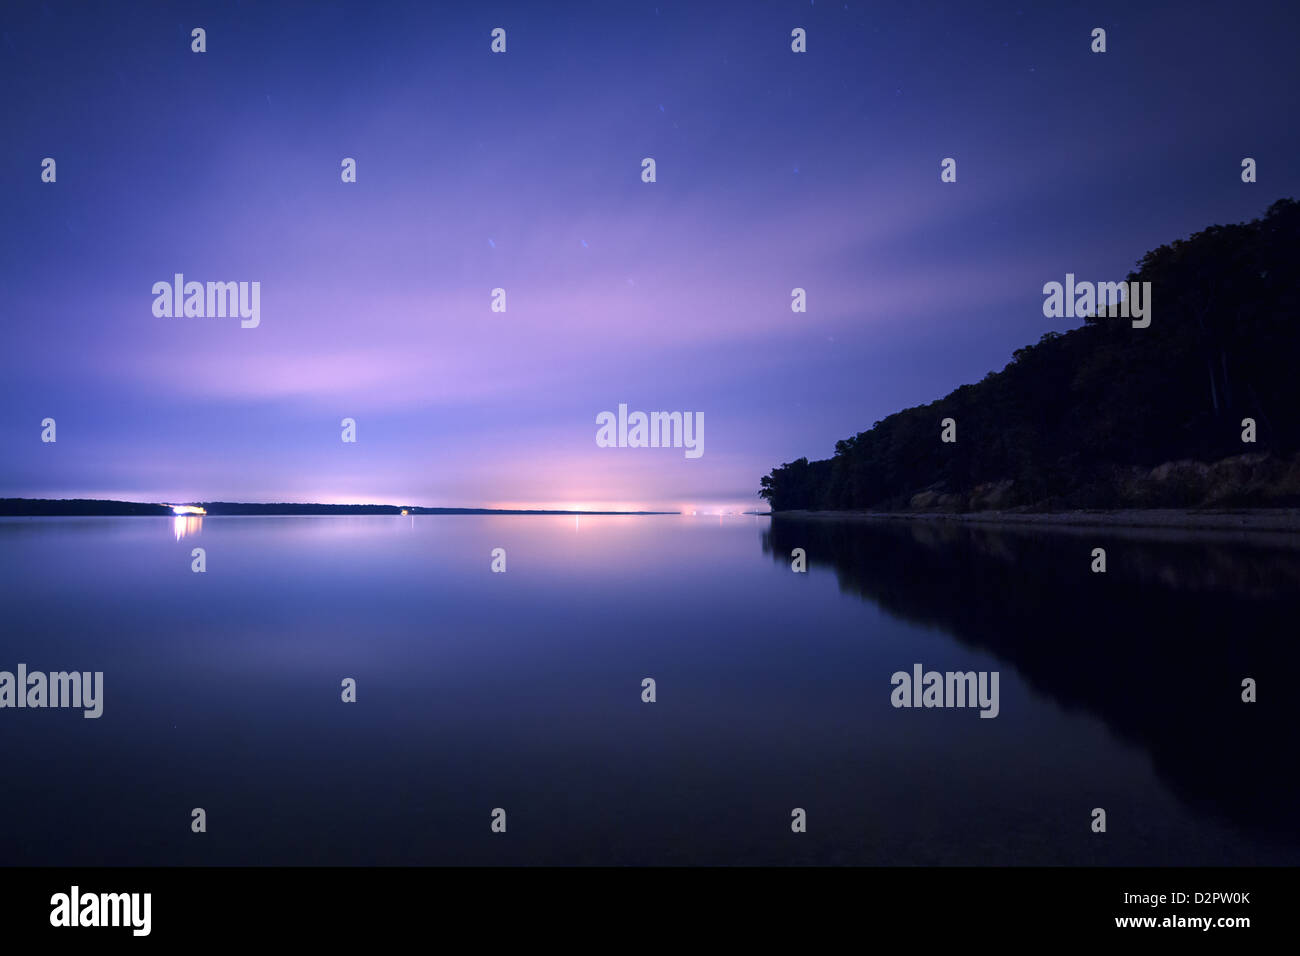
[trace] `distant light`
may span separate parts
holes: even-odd
[[[184,505],[175,505],[170,507],[175,515],[206,515],[206,510],[200,507]]]

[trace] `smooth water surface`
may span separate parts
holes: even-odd
[[[1,669],[104,671],[104,716],[85,720],[78,710],[0,709],[0,862],[11,864],[1300,864],[1295,733],[1300,553],[1287,535],[1254,542],[1224,536],[1151,539],[1111,531],[1057,532],[763,517],[331,516],[270,518],[0,519]],[[1000,672],[999,716],[981,720],[976,709],[893,708],[890,675],[918,663],[927,670]],[[1241,702],[1242,678],[1259,681],[1259,703]],[[1089,572],[1095,546],[1108,550],[1107,574]],[[191,833],[192,808],[207,810],[207,833]],[[491,573],[491,550],[506,549],[507,573]],[[492,809],[506,809],[507,833],[490,832]],[[807,810],[807,833],[791,833],[792,809]],[[808,573],[791,571],[791,550],[807,550]],[[357,703],[341,702],[342,679],[356,679]],[[1108,812],[1107,833],[1091,832],[1094,807]],[[194,547],[206,549],[206,573],[190,571]],[[657,701],[642,702],[644,677],[656,680]]]

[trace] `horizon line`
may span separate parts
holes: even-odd
[[[307,501],[245,502],[213,499],[163,502],[104,498],[36,498],[35,497],[0,497],[0,515],[8,507],[16,504],[109,505],[167,509],[189,506],[214,506],[255,509],[263,509],[280,507],[346,509],[389,509],[410,514],[425,512],[450,512],[522,514],[592,515],[681,515],[683,511],[653,510],[595,510],[528,508],[494,508],[479,506],[429,506],[378,502],[346,503]]]
[[[0,497],[0,517],[75,516],[106,516],[209,517],[275,515],[283,516],[365,512],[400,516],[466,514],[507,515],[602,516],[646,516],[665,515],[688,516],[731,516],[769,515],[772,511],[742,510],[639,510],[524,508],[496,508],[472,506],[429,506],[380,503],[343,503],[291,501],[271,502],[204,501],[182,502],[133,501],[121,499]],[[175,509],[203,506],[203,511],[186,513]],[[220,509],[213,513],[209,507]]]

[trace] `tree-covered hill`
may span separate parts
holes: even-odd
[[[1063,333],[1047,332],[1037,344],[1017,350],[1007,367],[927,405],[905,409],[836,444],[834,458],[810,462],[804,458],[780,466],[763,478],[760,493],[775,510],[973,510],[1015,507],[1053,508],[1300,504],[1300,208],[1295,200],[1282,198],[1252,222],[1210,228],[1147,253],[1127,280],[1151,283],[1151,324],[1137,329],[1126,317],[1090,316],[1082,327]],[[948,417],[956,421],[956,442],[941,442],[941,422]],[[1256,442],[1243,442],[1243,419],[1254,419]]]

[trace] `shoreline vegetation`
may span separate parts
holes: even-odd
[[[681,514],[679,512],[629,511],[583,511],[524,509],[442,508],[369,504],[355,505],[308,503],[263,503],[193,502],[188,504],[202,508],[205,513],[198,517],[243,516],[358,515],[534,515],[582,516],[649,515]],[[172,505],[95,499],[52,499],[0,498],[0,517],[63,517],[176,516]]]
[[[1127,282],[1150,283],[1145,326],[1082,305],[1083,326],[1062,333],[1047,331],[1037,344],[1016,350],[1006,367],[931,403],[896,412],[836,446],[832,459],[789,461],[762,478],[759,493],[774,512],[987,516],[999,522],[1086,523],[1296,530],[1287,510],[1300,507],[1300,380],[1294,369],[1300,341],[1300,202],[1280,198],[1260,220],[1209,228],[1146,253]]]
[[[1011,526],[1022,526],[1027,528],[1080,529],[1108,528],[1137,531],[1197,531],[1264,533],[1300,533],[1300,508],[1254,509],[1135,509],[1127,509],[1050,512],[982,511],[960,513],[791,510],[771,513],[774,519],[929,523],[933,525],[989,525],[1001,529]]]

